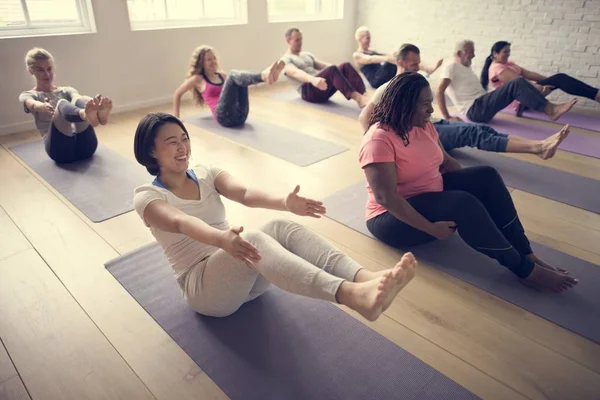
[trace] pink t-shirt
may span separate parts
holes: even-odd
[[[517,74],[517,75],[522,76],[522,69],[518,65],[511,61],[509,61],[505,64],[493,62],[490,66],[488,71],[490,84],[496,89],[505,83],[499,79],[498,80],[498,75],[506,70],[510,70]],[[519,103],[516,99],[508,106],[513,109],[517,109]]]
[[[503,85],[505,83],[497,78],[499,74],[506,70],[510,70],[517,74],[518,76],[522,76],[522,69],[518,65],[511,61],[509,61],[505,64],[493,62],[490,66],[488,71],[489,73],[489,80],[492,87],[497,88]]]
[[[443,154],[439,144],[438,134],[432,123],[428,122],[424,128],[414,127],[408,134],[409,145],[405,146],[401,137],[389,128],[382,127],[377,124],[370,128],[368,132],[364,135],[359,154],[359,161],[362,168],[373,163],[384,163],[388,162],[395,163],[397,175],[397,191],[404,199],[426,192],[438,192],[443,190],[443,182],[439,169],[443,161]],[[372,190],[367,182],[368,201],[366,208],[366,220],[370,219],[387,211],[376,200]]]

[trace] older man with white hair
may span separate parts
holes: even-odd
[[[460,113],[475,122],[485,123],[493,119],[496,114],[516,100],[531,109],[543,112],[554,121],[558,120],[562,115],[570,110],[576,102],[576,98],[567,103],[555,104],[550,102],[528,81],[524,78],[518,78],[489,93],[482,87],[479,79],[471,67],[472,60],[475,56],[475,50],[474,43],[470,40],[463,40],[457,44],[454,54],[455,61],[449,64],[442,70],[441,79],[437,92],[437,101],[441,112],[445,119],[452,121],[461,121],[459,117],[451,117],[446,106],[445,96],[446,88],[450,98]]]

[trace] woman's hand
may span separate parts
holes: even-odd
[[[53,114],[54,112],[54,108],[50,103],[48,98],[46,98],[44,102],[36,102],[34,106],[34,111],[42,113],[46,113]]]
[[[228,231],[223,231],[219,247],[228,253],[237,260],[240,260],[253,265],[261,260],[261,257],[257,249],[251,244],[242,238],[240,234],[245,229],[242,226],[238,227],[231,227]]]
[[[439,221],[433,223],[431,228],[428,233],[433,236],[437,239],[441,240],[445,240],[449,238],[456,230],[456,223],[452,221]]]
[[[298,184],[294,190],[286,198],[284,203],[287,210],[295,214],[302,216],[309,216],[315,218],[319,218],[326,213],[326,208],[324,207],[322,202],[314,200],[299,196],[298,195],[300,188]]]

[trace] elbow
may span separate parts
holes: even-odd
[[[389,206],[392,199],[392,196],[385,192],[380,192],[374,191],[374,195],[376,202],[387,210]]]
[[[187,222],[188,220],[188,216],[184,214],[185,215],[177,215],[173,216],[172,225],[174,233],[184,234],[188,235],[186,233]]]

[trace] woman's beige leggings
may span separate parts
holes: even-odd
[[[270,283],[289,292],[313,298],[335,302],[337,290],[344,280],[353,281],[361,266],[334,247],[324,239],[301,225],[289,220],[278,219],[269,222],[258,231],[250,231],[242,233],[242,237],[258,249],[261,259],[257,264],[252,266],[242,261],[235,259],[228,253],[221,249],[194,267],[180,280],[185,298],[192,309],[206,316],[224,317],[234,313],[242,304],[256,298],[266,291]]]

